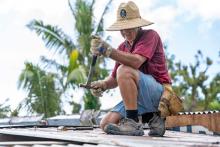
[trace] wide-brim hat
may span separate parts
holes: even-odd
[[[108,31],[119,31],[125,29],[137,28],[138,27],[147,26],[153,24],[153,22],[143,19],[140,15],[139,10],[135,3],[131,1],[127,2],[129,3],[121,3],[119,6],[117,13],[117,18],[116,22],[112,24],[109,28],[105,29]]]

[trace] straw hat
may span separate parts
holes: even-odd
[[[135,3],[131,1],[127,2],[129,3],[121,3],[118,9],[117,14],[117,21],[110,26],[107,30],[108,31],[118,31],[120,30],[134,28],[138,27],[147,26],[153,24],[153,22],[151,22],[142,18],[141,18],[138,7],[137,7]]]

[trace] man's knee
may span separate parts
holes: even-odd
[[[107,124],[112,123],[117,124],[119,121],[121,117],[119,113],[115,112],[108,112],[104,117],[104,119],[103,117],[100,123],[100,128],[104,130],[104,128]]]
[[[138,70],[135,69],[131,67],[124,65],[120,65],[117,70],[117,81],[123,79],[133,78],[133,79],[137,80],[139,77]]]
[[[107,122],[105,118],[103,118],[100,123],[100,127],[103,131],[105,126],[106,126]]]

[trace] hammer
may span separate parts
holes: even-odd
[[[88,78],[86,84],[79,84],[80,87],[83,87],[87,89],[92,89],[91,84],[90,86],[92,78],[95,68],[96,61],[97,59],[97,55],[93,55],[92,58],[92,62],[91,62],[89,71]]]
[[[87,89],[93,89],[90,84],[91,84],[92,77],[95,69],[96,59],[97,61],[97,55],[93,55],[92,58],[92,64],[91,62],[90,67],[88,77],[86,84],[79,84],[80,87],[83,87]],[[105,51],[103,50],[105,49],[101,46],[103,45],[100,45],[99,50],[101,52]],[[95,39],[99,39],[99,37],[95,35],[92,35],[92,38]]]

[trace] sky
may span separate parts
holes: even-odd
[[[24,67],[24,62],[29,61],[38,64],[40,56],[44,55],[48,57],[53,57],[53,55],[44,45],[43,41],[33,32],[29,30],[26,26],[32,19],[43,20],[44,24],[58,25],[65,32],[74,39],[74,20],[70,11],[67,0],[0,0],[0,44],[0,65],[1,69],[0,78],[0,104],[4,102],[6,98],[9,98],[9,103],[14,110],[27,94],[22,89],[18,90],[17,83],[19,75]],[[155,22],[150,26],[144,27],[144,29],[153,29],[157,31],[161,37],[162,41],[168,45],[168,52],[176,56],[176,60],[180,60],[184,63],[189,64],[194,62],[194,56],[199,48],[201,50],[205,57],[207,56],[213,59],[214,64],[209,71],[210,76],[220,72],[219,63],[220,58],[218,57],[220,48],[220,1],[218,0],[163,0],[135,0],[135,2],[139,8],[142,18]],[[118,89],[115,90],[111,96],[107,94],[100,98],[103,109],[110,108],[121,100]],[[105,29],[116,20],[116,12],[120,2],[127,2],[114,0],[109,10],[105,17]],[[103,6],[107,3],[107,0],[96,0],[94,15],[95,19],[98,21],[103,10]],[[106,32],[106,36],[109,35],[113,38],[109,43],[116,48],[123,39],[118,32]],[[82,96],[82,89],[78,89],[79,91],[77,96],[73,92],[73,96],[79,97]],[[111,68],[114,62],[110,61],[108,66]]]

